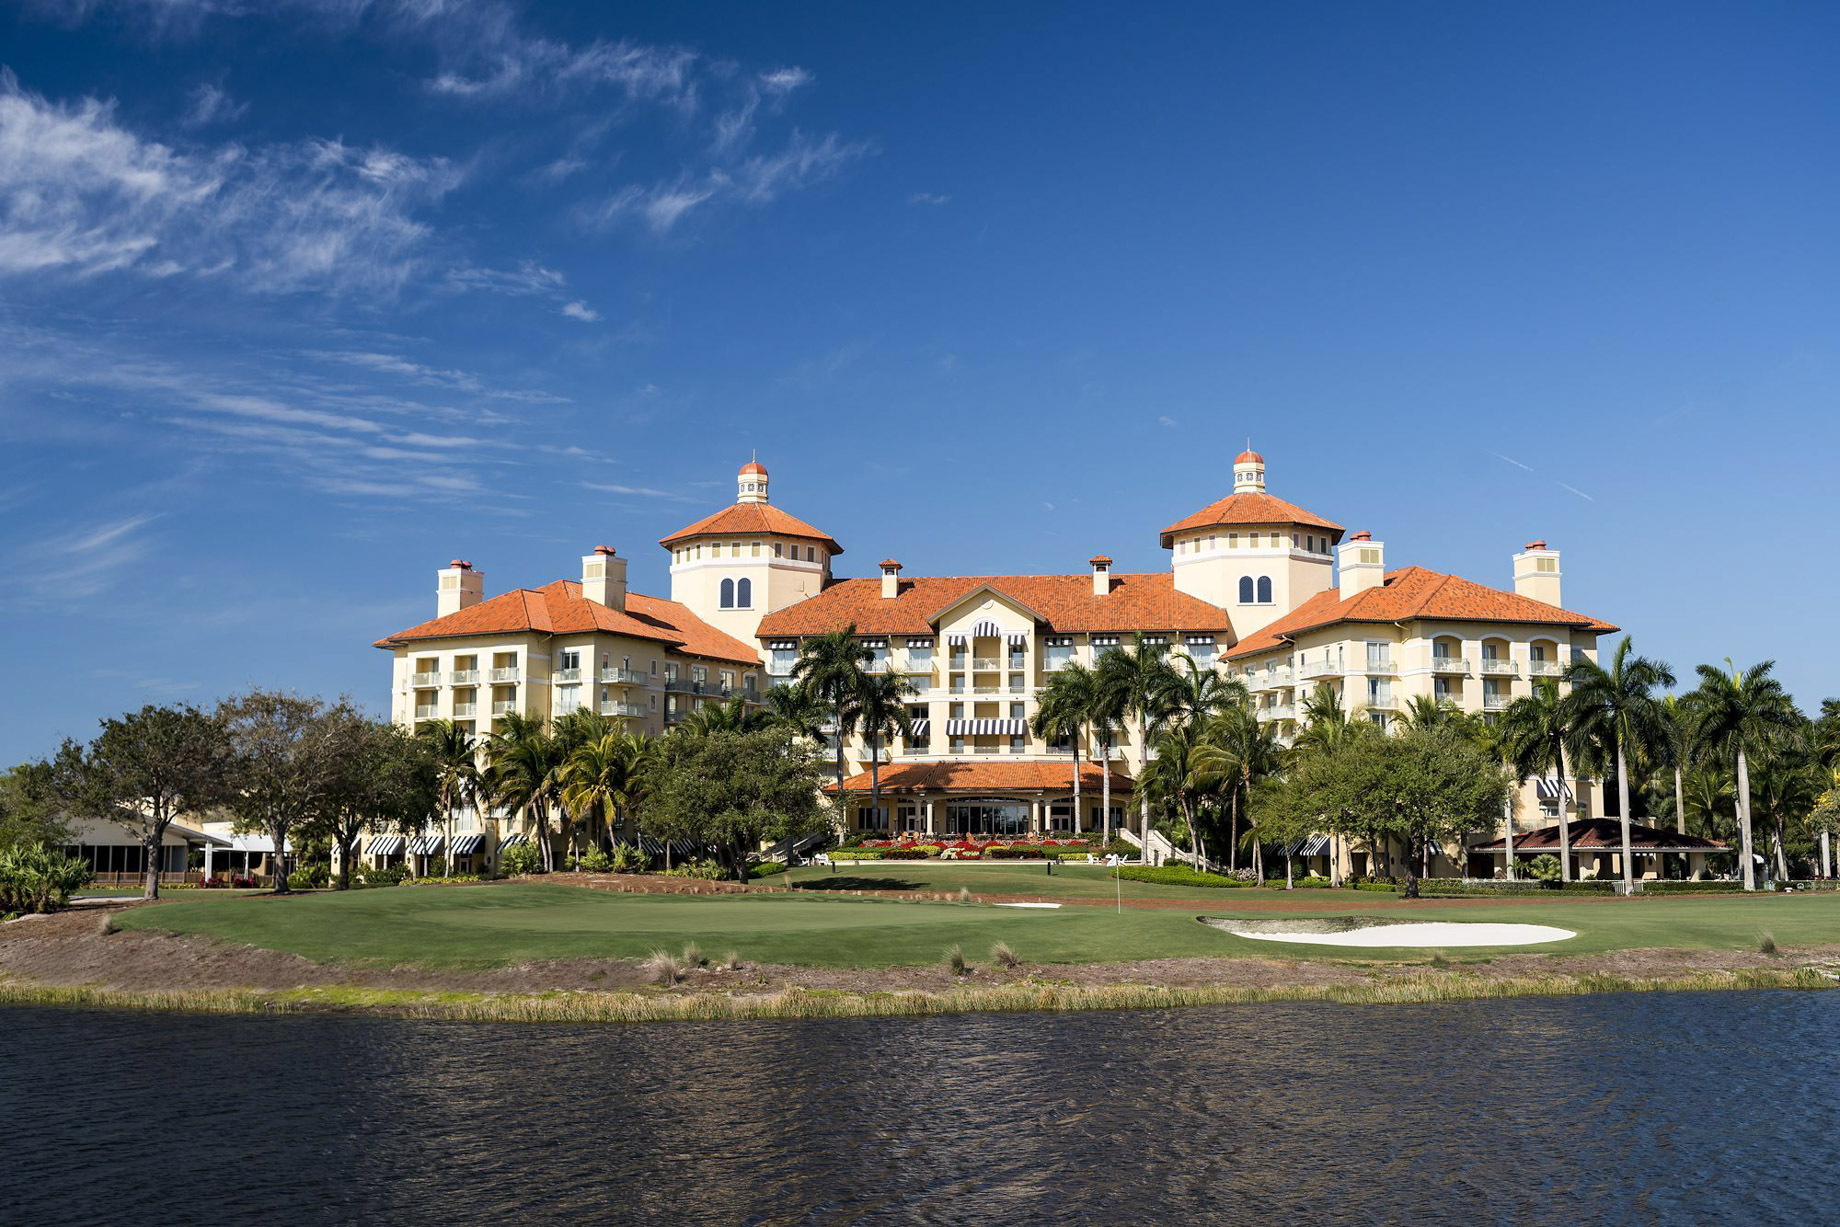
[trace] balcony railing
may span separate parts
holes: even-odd
[[[1290,720],[1296,718],[1296,706],[1291,704],[1278,704],[1259,709],[1259,713],[1269,719],[1276,720]]]
[[[972,668],[976,671],[1000,671],[1004,666],[998,658],[974,658]]]
[[[1456,657],[1433,655],[1431,666],[1432,673],[1468,676],[1471,671],[1471,661],[1466,657]]]
[[[934,659],[930,654],[925,656],[909,656],[902,661],[900,667],[901,671],[910,674],[929,674],[933,671]]]
[[[1256,691],[1265,691],[1289,687],[1293,681],[1293,674],[1291,669],[1287,667],[1274,670],[1259,670],[1249,671],[1246,676],[1246,683],[1249,689]]]
[[[1390,694],[1370,695],[1364,702],[1363,706],[1372,711],[1390,712],[1396,710],[1397,704],[1396,698]]]
[[[415,719],[433,719],[438,713],[438,709],[437,705],[417,705],[414,710]]]
[[[1326,660],[1305,662],[1300,668],[1300,674],[1304,679],[1338,675],[1342,673],[1343,669],[1340,663]]]
[[[494,668],[490,671],[490,681],[497,683],[514,683],[520,681],[520,669],[514,666]]]
[[[1529,665],[1529,672],[1531,676],[1552,677],[1562,676],[1563,667],[1560,662],[1553,660],[1530,660]]]
[[[1069,655],[1062,657],[1048,657],[1044,659],[1043,666],[1044,672],[1055,673],[1075,663],[1073,656]]]
[[[412,686],[419,688],[430,688],[440,686],[442,674],[436,671],[432,672],[417,673],[412,676]]]
[[[451,675],[453,685],[466,685],[477,684],[480,679],[480,670],[474,669],[454,670]]]
[[[1513,660],[1505,658],[1485,658],[1481,662],[1481,672],[1485,675],[1504,675],[1513,676],[1518,674],[1517,666]]]
[[[1482,709],[1486,712],[1502,712],[1512,703],[1512,696],[1504,694],[1485,694],[1482,699]]]
[[[453,713],[456,718],[469,718],[477,715],[477,703],[455,703]]]
[[[516,711],[518,707],[516,700],[495,700],[492,704],[492,715],[499,716]]]
[[[648,713],[648,708],[643,704],[624,702],[609,701],[599,704],[600,714],[612,717],[635,718],[644,718]]]
[[[646,684],[650,679],[649,675],[634,669],[615,667],[603,667],[598,674],[600,682],[609,684],[632,685]]]
[[[1394,663],[1390,655],[1377,657],[1370,655],[1363,660],[1362,671],[1369,673],[1391,673],[1395,671]]]
[[[581,679],[582,671],[578,666],[569,668],[563,668],[556,671],[556,680],[562,682],[577,682]]]

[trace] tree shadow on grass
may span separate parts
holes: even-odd
[[[844,875],[835,875],[804,880],[799,883],[799,889],[806,891],[910,891],[920,889],[923,884],[910,880],[887,877],[871,877]]]

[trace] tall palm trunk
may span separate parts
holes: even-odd
[[[1505,879],[1511,881],[1515,880],[1513,796],[1504,799],[1503,817],[1505,833],[1504,837],[1505,859]],[[1563,821],[1563,801],[1561,797],[1560,804],[1561,818]]]
[[[1789,875],[1784,846],[1784,832],[1782,820],[1778,819],[1773,823],[1772,839],[1773,849],[1777,867],[1777,876],[1779,881],[1786,881]]]
[[[1081,787],[1081,749],[1080,745],[1081,731],[1075,728],[1072,739],[1073,777],[1073,810],[1072,833],[1076,838],[1083,835]]]
[[[1102,821],[1104,841],[1108,848],[1113,838],[1110,807],[1111,784],[1110,757],[1111,746],[1108,738],[1101,741],[1101,751],[1104,756],[1102,779]]]
[[[1738,806],[1743,872],[1743,883],[1745,891],[1752,891],[1756,889],[1753,856],[1753,846],[1748,769],[1748,761],[1744,746],[1740,743],[1737,754],[1737,768],[1739,791]]]
[[[879,817],[879,764],[880,734],[878,730],[870,735],[871,763],[871,813]],[[891,822],[887,832],[891,837],[895,834]]]
[[[838,823],[840,832],[845,828],[844,817],[846,813],[846,804],[843,786],[844,780],[844,737],[840,723],[837,732],[838,741],[835,759],[835,769]]]
[[[1573,871],[1569,833],[1569,821],[1566,814],[1566,768],[1564,747],[1562,742],[1558,749],[1559,793],[1557,801],[1559,810],[1560,856],[1563,883],[1573,881]]]
[[[1239,790],[1236,783],[1230,794],[1229,803],[1230,820],[1229,843],[1229,872],[1237,869],[1238,823],[1238,808]]]
[[[1140,741],[1139,748],[1139,767],[1137,787],[1140,805],[1140,834],[1143,838],[1147,850],[1150,827],[1148,794],[1142,783],[1147,767],[1148,747],[1147,721],[1140,715],[1138,729]]]
[[[1686,829],[1684,810],[1683,771],[1677,763],[1674,769],[1674,784],[1677,834],[1685,835]]]
[[[1616,742],[1622,857],[1622,877],[1625,896],[1633,895],[1633,860],[1628,781],[1622,736],[1619,730]]]

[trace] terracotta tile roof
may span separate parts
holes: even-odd
[[[1493,588],[1468,580],[1414,566],[1390,572],[1383,583],[1342,601],[1336,587],[1315,595],[1290,613],[1250,635],[1226,654],[1230,658],[1241,658],[1278,648],[1298,633],[1342,622],[1388,623],[1424,619],[1554,625],[1606,633],[1618,630],[1614,625],[1511,592]]]
[[[933,634],[935,629],[931,619],[983,586],[1033,611],[1054,632],[1193,631],[1232,634],[1230,620],[1225,610],[1175,589],[1171,574],[1112,575],[1109,594],[1095,596],[1091,574],[1068,575],[900,578],[897,597],[882,598],[880,579],[851,579],[834,583],[819,594],[763,618],[758,633],[761,637],[821,634],[854,623],[861,634]]]
[[[660,540],[659,544],[668,550],[678,543],[702,536],[752,534],[770,534],[811,540],[823,544],[831,554],[841,554],[844,550],[831,536],[797,518],[767,503],[738,503],[722,509]]]
[[[1160,539],[1163,547],[1170,547],[1176,533],[1217,525],[1293,525],[1326,530],[1339,536],[1344,527],[1269,494],[1248,492],[1229,495],[1164,529]]]
[[[1032,761],[1005,762],[968,760],[935,761],[893,764],[880,770],[881,791],[898,793],[929,791],[976,792],[1031,791],[1072,792],[1072,766],[1070,757],[1066,762]],[[1084,760],[1081,764],[1081,791],[1096,798],[1101,795],[1102,771],[1098,765]],[[871,786],[870,773],[862,772],[843,781],[846,792],[868,792]],[[1131,790],[1131,777],[1117,768],[1112,771],[1113,795]],[[835,795],[836,783],[826,784],[825,791]]]
[[[1631,850],[1666,851],[1722,851],[1728,847],[1724,842],[1631,822]],[[1621,850],[1621,823],[1615,818],[1596,817],[1570,821],[1567,825],[1570,845],[1575,850]],[[1515,834],[1515,854],[1559,851],[1559,828],[1556,823],[1541,830]],[[1490,842],[1473,846],[1474,851],[1502,851],[1505,839],[1498,838]]]
[[[584,599],[579,581],[559,580],[538,589],[516,589],[444,617],[419,624],[376,641],[375,647],[390,649],[407,642],[456,637],[526,632],[560,634],[600,631],[660,642],[683,654],[751,665],[760,664],[758,652],[697,618],[683,605],[660,598],[629,592],[624,612]]]

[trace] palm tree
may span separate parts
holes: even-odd
[[[1727,657],[1728,674],[1709,664],[1696,666],[1700,684],[1688,699],[1692,715],[1689,722],[1694,739],[1703,745],[1709,754],[1735,755],[1738,802],[1738,818],[1744,889],[1755,890],[1749,769],[1749,757],[1798,727],[1802,718],[1778,680],[1771,676],[1774,661],[1764,661],[1741,673]]]
[[[1070,744],[1073,764],[1072,789],[1075,832],[1081,830],[1081,772],[1082,736],[1095,703],[1098,681],[1092,670],[1077,662],[1071,662],[1049,676],[1038,700],[1036,713],[1031,722],[1031,732],[1049,742],[1062,737]]]
[[[1109,647],[1099,658],[1097,669],[1101,687],[1111,694],[1115,705],[1123,715],[1136,719],[1139,745],[1138,777],[1140,782],[1148,763],[1152,727],[1161,724],[1168,707],[1174,674],[1169,664],[1166,645],[1152,642],[1140,631],[1134,633],[1131,647]],[[1150,829],[1148,796],[1140,786],[1139,795],[1141,832],[1147,842]]]
[[[842,813],[845,755],[845,744],[859,717],[858,701],[863,689],[866,667],[874,658],[874,652],[855,637],[855,623],[843,628],[803,640],[793,672],[798,683],[827,705],[836,736],[835,766],[838,813]]]
[[[824,727],[828,719],[828,706],[810,685],[802,682],[795,684],[776,684],[765,693],[765,710],[772,724],[791,729],[795,735],[820,743],[825,737]],[[789,868],[792,863],[794,840],[789,834],[782,844],[783,857]]]
[[[1768,743],[1757,759],[1753,780],[1758,807],[1769,826],[1772,852],[1779,881],[1791,876],[1786,853],[1787,828],[1790,820],[1810,815],[1819,801],[1827,775],[1811,752],[1812,726],[1807,725]]]
[[[759,730],[775,723],[775,717],[772,713],[747,701],[745,697],[738,695],[721,704],[705,704],[698,707],[685,718],[677,728],[686,735],[701,737],[717,732],[745,733]]]
[[[1293,747],[1301,751],[1334,752],[1350,736],[1353,722],[1349,713],[1343,708],[1339,692],[1330,683],[1319,683],[1304,700],[1302,706],[1302,726],[1293,743]]]
[[[1284,753],[1274,724],[1260,721],[1249,708],[1233,705],[1209,721],[1200,763],[1208,772],[1217,774],[1228,780],[1229,838],[1229,869],[1237,869],[1238,829],[1242,795],[1249,796],[1254,782],[1277,771],[1282,764]],[[1254,844],[1255,860],[1260,860],[1256,838]]]
[[[1191,864],[1198,870],[1206,866],[1205,850],[1200,837],[1196,811],[1201,795],[1224,782],[1232,780],[1231,767],[1207,739],[1208,725],[1187,721],[1172,725],[1157,738],[1157,756],[1140,775],[1139,788],[1143,795],[1155,794],[1173,803],[1184,819],[1189,835]]]
[[[863,676],[856,703],[859,725],[869,747],[871,779],[871,812],[879,814],[879,762],[882,742],[896,735],[912,738],[913,728],[906,701],[917,692],[908,677],[900,673],[879,672]]]
[[[1111,764],[1116,733],[1124,718],[1120,695],[1106,686],[1096,670],[1091,670],[1090,695],[1085,710],[1085,723],[1094,740],[1102,766],[1101,785],[1102,829],[1104,843],[1109,846],[1113,837],[1111,806],[1112,769]]]
[[[1530,694],[1511,701],[1497,726],[1502,757],[1514,771],[1517,784],[1542,773],[1552,772],[1556,785],[1559,825],[1562,881],[1571,882],[1573,874],[1565,800],[1566,788],[1566,743],[1568,735],[1565,702],[1553,678],[1535,678]],[[1508,862],[1507,877],[1514,877],[1512,819],[1510,810],[1506,847]]]
[[[629,760],[623,743],[625,734],[609,732],[597,740],[585,742],[574,749],[563,768],[561,797],[569,811],[582,815],[591,825],[598,817],[609,827],[627,783]]]
[[[477,805],[483,781],[478,762],[478,749],[472,734],[451,719],[439,719],[424,723],[417,728],[416,734],[423,742],[435,768],[440,807],[443,818],[444,877],[452,875],[453,811],[458,805]]]
[[[598,741],[616,730],[616,721],[588,707],[579,707],[574,711],[557,716],[552,727],[550,798],[560,810],[571,853],[579,855],[581,834],[588,817],[574,808],[565,798],[567,766],[572,755],[580,746]]]
[[[1168,659],[1169,673],[1162,705],[1161,722],[1166,726],[1189,724],[1202,725],[1231,707],[1247,707],[1250,703],[1250,695],[1243,681],[1202,665],[1186,653],[1176,653]]]
[[[538,849],[546,872],[553,867],[553,848],[549,838],[548,808],[556,793],[556,768],[558,760],[555,740],[545,732],[543,719],[512,711],[500,717],[501,723],[487,738],[487,790],[493,803],[514,813],[523,811],[536,832]]]
[[[1622,850],[1621,867],[1625,895],[1633,892],[1633,858],[1627,758],[1640,747],[1654,747],[1666,736],[1662,707],[1651,691],[1674,685],[1674,677],[1667,664],[1634,655],[1631,636],[1626,636],[1618,643],[1608,669],[1587,658],[1578,658],[1566,667],[1563,677],[1572,689],[1563,701],[1564,721],[1578,745],[1573,747],[1576,758],[1579,746],[1591,746],[1602,758],[1614,757],[1617,774]]]
[[[1661,747],[1664,765],[1672,769],[1677,833],[1686,834],[1684,786],[1684,769],[1686,761],[1693,756],[1693,750],[1688,707],[1679,696],[1668,694],[1661,699],[1668,736]]]

